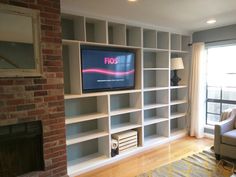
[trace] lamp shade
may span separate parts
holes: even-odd
[[[179,58],[171,58],[171,70],[185,69],[184,68],[183,62],[181,57],[177,57]]]

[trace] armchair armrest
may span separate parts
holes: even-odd
[[[228,119],[218,123],[219,124],[215,124],[215,132],[220,133],[220,135],[221,135],[229,131],[234,129],[234,120],[236,119],[232,118],[230,119]]]
[[[214,136],[215,134],[214,139],[214,149],[216,154],[220,154],[220,149],[221,139],[221,135],[228,131],[233,130],[234,126],[234,120],[236,119],[232,118],[230,119],[228,119],[219,123],[215,125]]]

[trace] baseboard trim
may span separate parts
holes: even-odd
[[[213,134],[205,133],[204,132],[204,137],[211,139],[214,139],[214,135]]]

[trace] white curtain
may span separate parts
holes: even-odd
[[[189,101],[190,107],[189,111],[190,117],[190,136],[194,136],[198,138],[202,138],[204,135],[204,125],[206,118],[205,114],[206,102],[205,104],[206,96],[206,64],[205,51],[205,47],[204,43],[194,43],[192,46],[192,56],[191,69],[190,80]]]

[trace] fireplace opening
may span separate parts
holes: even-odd
[[[13,177],[35,171],[39,171],[44,170],[43,149],[42,125],[41,121],[36,121],[32,122],[22,123],[17,124],[4,126],[0,126],[0,176],[9,177]]]

